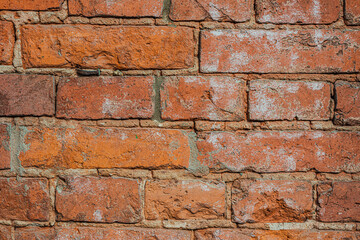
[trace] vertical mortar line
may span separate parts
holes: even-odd
[[[20,32],[21,25],[18,23],[12,22],[14,27],[14,33],[15,41],[13,51],[13,60],[12,65],[15,67],[13,68],[23,67],[22,57],[21,48],[21,30]],[[17,70],[16,68],[16,72],[18,72]]]
[[[312,220],[317,221],[317,194],[317,187],[318,181],[316,180],[311,182],[313,187],[312,189],[313,193],[313,208],[314,212],[312,218]]]
[[[149,180],[145,178],[141,178],[140,181],[140,186],[139,184],[140,192],[140,196],[141,212],[141,220],[142,218],[141,222],[144,223],[146,221],[145,214],[145,189],[146,181],[148,181]]]
[[[226,194],[225,204],[226,210],[225,214],[225,218],[231,221],[231,205],[232,191],[231,193],[232,189],[232,182],[225,182],[226,190],[225,194]]]
[[[15,227],[13,226],[11,226],[11,239],[14,240],[15,240]]]
[[[20,152],[20,131],[17,121],[13,121],[12,125],[9,126],[10,136],[10,168],[12,172],[15,172],[17,179],[19,176],[21,171],[20,168],[20,162],[18,158],[18,156]]]
[[[55,177],[49,179],[49,191],[51,203],[50,202],[52,211],[50,212],[49,223],[50,221],[50,226],[54,226],[56,222],[56,216],[55,203],[57,178]]]
[[[330,107],[330,121],[334,121],[335,119],[335,113],[337,104],[336,91],[336,86],[335,88],[336,81],[332,83],[330,83],[331,93],[330,100],[331,98],[331,103],[329,107]]]
[[[161,118],[161,99],[160,92],[164,81],[164,77],[162,76],[154,76],[154,80],[153,89],[154,95],[152,99],[154,107],[154,113],[152,117],[152,120],[154,121],[161,122],[159,123],[164,122]]]
[[[54,90],[54,116],[52,117],[56,118],[57,110],[57,102],[58,100],[57,97],[59,80],[61,80],[57,77],[53,76],[53,81],[54,87],[53,92]]]
[[[194,28],[194,39],[195,43],[194,56],[194,66],[193,66],[196,70],[197,75],[201,74],[200,73],[200,35],[201,31],[199,27],[195,27],[197,28]]]
[[[201,71],[201,40],[202,30],[199,24],[198,33],[196,46],[197,48],[197,62],[198,66],[197,69],[197,73],[199,76],[202,72]]]
[[[195,231],[197,230],[191,230],[191,236],[190,240],[196,240]]]
[[[172,22],[170,18],[169,17],[171,5],[171,0],[163,0],[163,4],[162,15],[161,13],[162,17],[162,18],[165,22],[170,23]]]
[[[251,8],[250,24],[251,25],[255,26],[257,24],[256,17],[256,0],[250,0],[250,3],[252,7]]]
[[[250,81],[252,80],[247,79],[243,81],[246,81],[246,87],[245,92],[246,96],[246,100],[245,105],[246,103],[245,109],[246,113],[245,111],[245,120],[246,122],[250,122],[250,113],[249,109],[250,105]]]

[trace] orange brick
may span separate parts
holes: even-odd
[[[312,195],[312,183],[296,181],[276,180],[257,180],[238,180],[233,184],[232,195],[232,208],[234,221],[238,223],[255,222],[303,222],[310,218],[311,218],[313,200]]]
[[[329,24],[334,22],[338,20],[340,13],[340,0],[325,0],[293,1],[290,2],[285,0],[257,0],[256,3],[257,21],[261,23],[274,23],[305,24]]]
[[[10,126],[5,124],[0,124],[0,169],[9,169],[10,167],[11,156],[10,155],[10,135],[9,130],[10,132]]]
[[[256,132],[240,133],[222,132],[204,133],[199,136],[200,138],[197,144],[199,151],[199,155],[198,159],[204,164],[212,168],[218,169],[225,168],[232,171],[243,171],[249,169],[259,172],[276,172],[307,171],[311,169],[315,169],[321,172],[340,172],[342,171],[355,173],[360,171],[360,132],[333,132],[311,131],[288,131],[284,132],[278,131]]]
[[[345,0],[345,19],[347,24],[350,25],[360,25],[360,2],[357,0]]]
[[[60,8],[60,7],[64,0],[1,0],[0,3],[0,10],[35,10],[33,11],[40,10],[51,10]]]
[[[0,225],[0,239],[5,240],[12,240],[11,232],[11,228],[10,226],[6,226]]]
[[[341,81],[337,81],[335,85],[336,101],[335,123],[339,124],[348,125],[360,125],[360,82],[355,82],[353,83]]]
[[[12,23],[4,21],[0,21],[0,64],[3,65],[10,65],[12,64],[15,39],[14,27]]]
[[[49,184],[47,179],[21,178],[19,181],[15,178],[0,178],[0,220],[17,220],[40,221],[45,221],[49,220],[50,203],[49,188]]]
[[[344,222],[351,221],[356,222],[360,221],[360,207],[359,203],[360,195],[360,181],[356,182],[339,182],[319,184],[317,188],[318,190],[318,201],[319,205],[318,210],[318,220],[326,222]]]
[[[160,26],[156,27],[144,26],[111,26],[71,25],[26,25],[21,28],[22,38],[23,63],[26,68],[33,67],[52,67],[59,68],[70,67],[95,68],[118,69],[175,69],[192,67],[194,64],[194,55],[195,45],[193,29],[185,27],[164,27]]]
[[[215,219],[224,218],[225,212],[225,184],[221,182],[182,181],[168,181],[150,181],[146,183],[145,190],[145,215],[146,219],[154,220],[167,219],[185,220],[188,219]]]
[[[68,176],[64,178],[65,184],[58,184],[56,194],[56,209],[59,214],[57,219],[60,221],[74,221],[97,222],[108,222],[135,223],[141,220],[140,211],[140,205],[139,184],[138,180],[134,180],[119,178],[76,177]]]
[[[151,118],[154,112],[154,106],[152,102],[154,95],[153,87],[154,81],[153,77],[89,77],[85,78],[63,78],[58,85],[57,102],[57,117],[64,118],[91,119],[113,118],[117,119],[140,118]]]
[[[55,114],[55,80],[53,76],[25,75],[5,74],[0,76],[0,115],[5,116],[24,116],[28,115],[35,116],[50,116]]]
[[[168,120],[186,120],[197,119],[226,121],[227,120],[243,120],[245,116],[246,87],[245,82],[237,78],[216,76],[206,77],[189,76],[185,77],[167,77],[161,91],[162,113],[162,118]]]
[[[321,82],[280,81],[272,80],[256,80],[250,82],[249,103],[249,115],[251,120],[312,120],[329,120],[331,113],[330,106],[331,94],[331,88],[329,83]]]
[[[108,16],[131,17],[160,17],[162,12],[163,0],[130,0],[114,1],[92,0],[69,0],[69,13],[72,15],[80,15],[89,17],[100,16]]]
[[[175,21],[190,21],[194,20],[197,21],[208,20],[223,21],[244,22],[250,20],[251,12],[251,0],[215,0],[217,1],[209,0],[172,0],[171,3],[170,14],[170,18]]]
[[[23,167],[58,168],[155,168],[163,167],[168,168],[181,168],[188,167],[189,163],[190,153],[189,141],[186,132],[179,130],[151,129],[141,129],[137,128],[129,129],[105,128],[86,127],[74,129],[72,128],[45,128],[29,127],[23,129],[24,143],[28,146],[28,150],[20,153],[19,158]]]
[[[276,231],[264,230],[258,230],[236,229],[205,229],[203,230],[196,231],[195,235],[197,240],[214,240],[218,239],[227,240],[233,240],[237,239],[246,240],[251,240],[255,239],[264,240],[281,240],[285,239],[294,240],[314,239],[331,240],[357,240],[360,235],[358,233],[346,231],[332,231],[310,230],[280,230]]]
[[[201,71],[206,73],[219,72],[235,72],[282,73],[348,73],[360,71],[360,31],[325,30],[223,30],[207,30],[202,32],[201,37],[201,44],[200,65]]]
[[[56,236],[55,230],[54,228],[46,227],[25,227],[23,228],[16,228],[15,235],[15,240],[33,239],[40,240],[44,240],[57,239],[55,238]]]

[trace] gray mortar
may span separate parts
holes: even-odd
[[[155,76],[154,78],[153,91],[154,95],[152,98],[154,105],[154,113],[152,117],[152,120],[161,123],[165,121],[161,119],[161,100],[160,91],[163,87],[164,77],[160,76]]]
[[[25,144],[25,135],[29,132],[26,127],[22,126],[18,126],[8,125],[7,129],[8,133],[10,136],[10,154],[11,158],[10,165],[11,171],[12,171],[21,176],[24,170],[21,165],[21,160],[20,162],[19,156],[21,152],[26,152],[29,148],[29,146]]]
[[[197,136],[195,132],[190,132],[182,131],[182,133],[188,137],[188,139],[190,150],[189,165],[188,169],[193,175],[201,177],[206,175],[209,174],[209,168],[201,163],[198,159],[199,153],[196,143],[196,138]]]

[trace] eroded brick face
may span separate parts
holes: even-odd
[[[108,178],[86,177],[66,177],[62,180],[65,182],[59,182],[56,189],[56,207],[58,214],[58,220],[63,221],[105,222],[112,223],[110,222],[133,223],[140,221],[140,209],[139,182],[135,180],[124,179],[120,178]]]
[[[73,67],[78,66],[85,68],[126,69],[169,69],[188,68],[194,66],[194,49],[195,45],[193,31],[191,28],[183,27],[153,27],[115,26],[111,27],[103,26],[79,25],[30,25],[22,27],[22,49],[24,65],[26,68],[33,67]]]
[[[8,169],[11,167],[10,164],[11,160],[10,147],[10,126],[6,124],[0,124],[0,169]]]
[[[335,85],[336,91],[336,106],[335,119],[335,123],[345,125],[360,125],[360,83],[356,82],[350,83],[342,81],[338,81]]]
[[[353,0],[346,0],[345,3],[345,19],[349,25],[360,25],[360,5],[359,1]]]
[[[48,180],[46,179],[22,178],[20,181],[15,178],[0,178],[0,220],[13,220],[36,221],[49,221],[50,205],[50,198]]]
[[[153,86],[154,82],[154,78],[150,77],[91,77],[87,78],[63,78],[58,86],[57,103],[57,117],[66,118],[89,119],[101,119],[108,118],[117,119],[140,118],[151,118],[154,113],[154,106],[152,100],[154,96]]]
[[[101,16],[108,16],[131,17],[157,17],[161,16],[163,4],[163,0],[137,0],[113,1],[91,0],[69,0],[69,11],[71,15],[78,15],[90,17]]]
[[[60,7],[64,0],[2,0],[0,3],[0,10],[51,10],[60,8]]]
[[[0,239],[7,240],[13,239],[11,237],[11,227],[9,226],[0,226]]]
[[[15,41],[14,30],[14,25],[10,22],[4,21],[0,21],[0,64],[3,65],[10,65],[12,64],[13,56],[13,50]]]
[[[327,24],[335,22],[339,18],[340,14],[340,7],[341,5],[339,0],[312,0],[308,1],[300,0],[293,1],[281,0],[256,0],[257,21],[263,23],[271,23],[314,24]]]

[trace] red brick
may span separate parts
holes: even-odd
[[[199,151],[199,155],[198,159],[204,164],[214,169],[224,168],[234,171],[252,170],[258,172],[276,172],[307,171],[311,169],[315,169],[321,172],[340,172],[342,171],[355,173],[360,171],[360,132],[351,132],[293,131],[288,131],[284,132],[278,131],[256,132],[242,133],[220,132],[204,133],[198,136],[201,137],[197,143]]]
[[[26,227],[24,228],[16,228],[15,235],[15,240],[25,240],[23,239],[30,240],[46,240],[57,239],[56,236],[55,230],[54,228],[46,227]]]
[[[29,149],[20,153],[19,158],[23,167],[56,168],[155,168],[163,167],[168,168],[181,168],[188,167],[190,154],[189,140],[186,131],[176,130],[154,129],[141,129],[137,128],[129,129],[104,128],[86,127],[74,129],[75,128],[51,128],[29,127],[23,129],[24,143]]]
[[[196,240],[215,240],[219,239],[226,240],[233,240],[237,239],[246,240],[252,240],[256,239],[263,240],[281,240],[285,239],[292,240],[316,239],[329,240],[358,240],[359,234],[353,232],[345,231],[336,231],[302,230],[279,230],[275,231],[265,230],[258,230],[236,229],[203,229],[195,232]]]
[[[357,0],[345,0],[345,19],[347,24],[350,25],[360,25],[360,2]]]
[[[33,115],[33,116],[54,115],[55,111],[55,88],[54,77],[42,75],[0,75],[0,115],[4,116]]]
[[[248,72],[271,73],[275,72],[282,73],[336,73],[340,72],[347,73],[360,71],[360,31],[326,30],[318,30],[312,30],[215,30],[203,31],[201,35],[201,57],[200,65],[201,71],[206,73],[217,72]]]
[[[133,180],[121,178],[108,178],[86,177],[78,177],[68,176],[64,178],[64,183],[58,183],[56,194],[56,209],[58,213],[58,220],[63,221],[74,221],[97,222],[108,222],[137,223],[140,219],[140,207],[139,184],[138,180]]]
[[[360,206],[359,202],[360,198],[360,182],[336,182],[332,183],[326,183],[318,185],[318,201],[319,205],[318,210],[318,219],[325,222],[350,221],[360,221]]]
[[[3,65],[10,65],[12,64],[13,56],[13,51],[15,40],[14,26],[11,22],[1,21],[0,22],[0,64]]]
[[[0,10],[35,10],[33,11],[40,10],[51,10],[60,8],[60,7],[63,2],[63,0],[1,0],[0,3]]]
[[[309,24],[329,24],[334,22],[338,20],[340,13],[340,0],[303,0],[297,1],[275,0],[257,0],[256,3],[257,21],[261,23],[270,23]]]
[[[194,55],[195,45],[193,29],[185,27],[167,27],[159,26],[155,27],[145,26],[111,26],[71,25],[26,25],[21,28],[22,38],[22,47],[24,67],[54,67],[58,68],[71,67],[98,68],[121,69],[175,69],[192,67],[194,64]]]
[[[197,21],[208,20],[223,21],[244,22],[250,20],[251,12],[251,0],[218,0],[214,1],[212,0],[172,0],[171,3],[170,13],[169,17],[175,21]]]
[[[227,77],[220,77],[216,76],[206,77],[189,76],[187,77],[167,77],[161,91],[162,113],[162,118],[168,120],[187,120],[194,119],[217,120],[232,120],[244,120],[245,114],[246,86],[244,81],[237,78]]]
[[[154,106],[152,102],[154,95],[153,86],[154,82],[153,77],[89,77],[85,78],[63,78],[58,85],[57,102],[57,117],[64,118],[91,119],[113,118],[117,119],[140,118],[151,118],[154,112]]]
[[[331,109],[330,103],[331,97],[331,88],[329,83],[321,82],[311,82],[264,80],[256,80],[250,82],[249,103],[249,113],[250,119],[255,120],[326,120],[330,119]]]
[[[298,181],[276,180],[238,180],[233,184],[232,193],[232,204],[233,220],[238,223],[255,222],[301,222],[305,221],[311,217],[313,200],[312,195],[312,187],[311,183]]]
[[[174,219],[178,220],[195,219],[216,219],[223,218],[225,214],[225,184],[221,182],[212,182],[190,181],[168,181],[150,181],[146,183],[145,190],[145,215],[146,219],[154,220],[165,219]]]
[[[176,240],[191,240],[191,233],[187,231],[177,230],[156,229],[142,228],[113,228],[115,227],[107,228],[83,227],[77,227],[75,228],[58,228],[57,235],[57,239],[84,239],[101,240],[128,239],[132,239],[137,240],[144,239],[169,240],[167,239]]]
[[[353,83],[341,81],[337,81],[335,85],[336,91],[335,90],[336,96],[336,104],[335,119],[335,123],[339,124],[348,125],[356,125],[360,124],[360,82],[353,82]]]
[[[0,220],[18,220],[41,221],[46,221],[49,219],[50,203],[50,199],[48,185],[48,181],[45,179],[21,178],[19,181],[14,178],[0,178]]]
[[[3,240],[12,240],[11,233],[11,227],[9,226],[0,225],[0,239]]]
[[[72,15],[80,15],[89,17],[100,16],[108,16],[131,17],[145,17],[147,16],[152,17],[160,17],[162,12],[163,0],[130,0],[114,1],[92,0],[69,0],[69,13]]]
[[[10,155],[10,135],[9,130],[10,132],[10,126],[5,124],[0,124],[0,169],[9,169],[10,167],[11,156]]]

